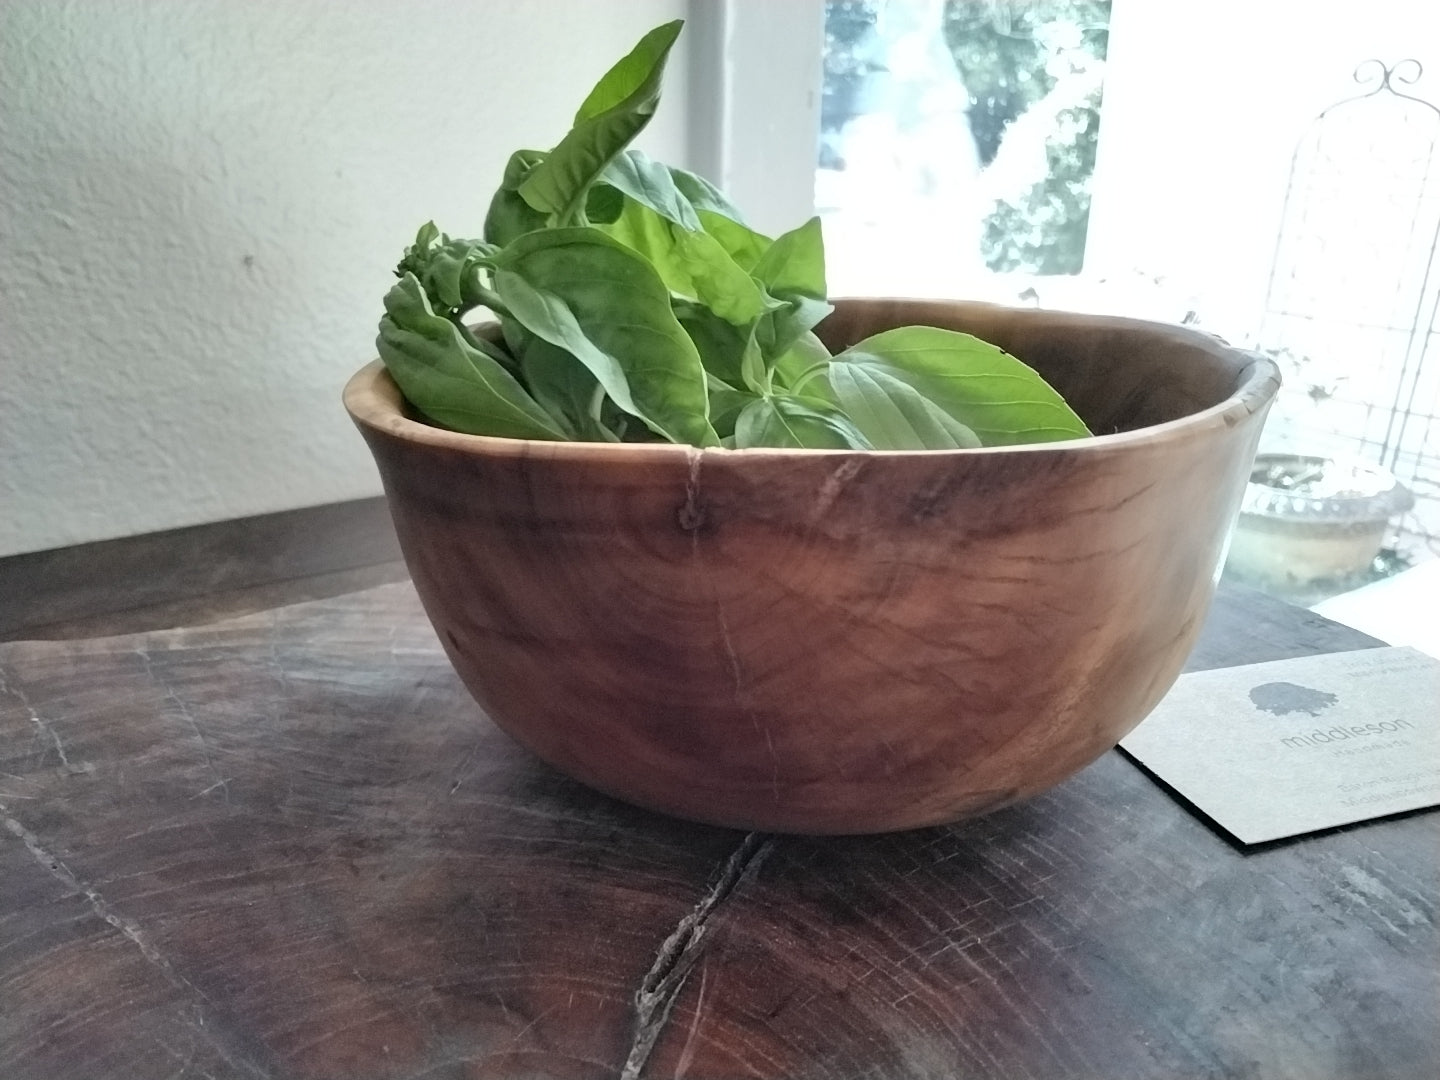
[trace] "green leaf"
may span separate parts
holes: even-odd
[[[434,312],[418,279],[409,272],[387,292],[377,345],[382,361],[411,405],[435,423],[464,433],[529,439],[562,440],[567,436],[503,366],[472,343],[452,321]]]
[[[736,327],[697,302],[677,300],[671,303],[676,316],[696,347],[706,372],[733,386],[742,384],[741,365],[746,345],[751,336],[749,328]]]
[[[480,269],[488,264],[497,249],[481,240],[453,239],[437,230],[433,222],[428,222],[418,231],[415,243],[407,249],[396,271],[397,278],[409,273],[418,279],[437,313],[460,314],[486,301],[487,292],[480,277]]]
[[[723,319],[703,305],[681,301],[674,305],[678,319],[695,344],[707,373],[733,386],[744,387],[750,394],[764,394],[770,391],[772,381],[756,335],[758,321],[742,327]]]
[[[722,310],[732,318],[722,318],[703,304],[679,300],[675,305],[677,316],[697,347],[706,370],[732,385],[743,385],[758,393],[767,392],[773,380],[770,374],[777,360],[799,346],[799,341],[807,336],[821,357],[828,359],[828,353],[808,329],[831,311],[830,305],[803,297],[790,302],[777,301],[760,290],[759,294],[764,306],[758,318],[747,322],[743,316],[754,316],[756,309],[750,294],[742,291],[744,302]],[[792,366],[802,361],[803,352],[788,361]],[[707,296],[713,299],[718,293],[708,291]],[[787,379],[782,377],[781,386],[789,385]]]
[[[467,326],[451,315],[450,320],[455,324],[463,340],[472,348],[484,354],[507,370],[511,375],[518,375],[518,364],[513,354],[507,351],[507,347],[489,340],[483,336],[477,335]]]
[[[743,227],[744,218],[738,208],[714,185],[699,175],[676,167],[668,166],[674,184],[697,212],[708,212],[725,218]]]
[[[492,245],[503,246],[518,236],[547,227],[547,215],[531,207],[519,194],[518,189],[528,176],[531,170],[548,156],[544,151],[520,150],[511,155],[500,186],[493,197],[485,221],[483,233],[485,240]],[[622,193],[608,185],[596,185],[587,193],[585,215],[591,223],[612,223],[619,215],[623,201]]]
[[[831,410],[813,406],[782,396],[767,396],[753,400],[741,410],[735,424],[734,445],[737,449],[768,447],[819,449],[872,449],[866,437],[846,418]]]
[[[592,89],[577,111],[574,122],[576,126],[619,110],[632,107],[637,95],[654,83],[658,100],[658,83],[667,55],[684,26],[684,20],[674,20],[648,31],[628,54],[615,63]]]
[[[715,234],[730,230],[738,246],[759,246],[754,259],[745,269],[749,270],[772,241],[746,228],[740,211],[713,184],[696,174],[652,159],[633,147],[625,151],[607,166],[600,178],[603,183],[611,185],[675,223],[693,231],[704,229]],[[707,218],[714,222],[713,230],[705,223]]]
[[[828,371],[829,382],[840,409],[877,450],[965,449],[979,447],[980,441],[975,434],[913,388],[884,371],[862,364],[834,363]]]
[[[418,229],[415,242],[405,253],[405,258],[410,257],[414,251],[428,251],[434,245],[441,235],[439,229],[432,220],[427,222]]]
[[[610,185],[596,183],[590,190],[587,196],[585,213],[588,225],[607,225],[617,221],[626,203],[626,199],[623,193]]]
[[[768,294],[778,302],[762,321],[757,333],[763,352],[772,362],[833,311],[833,306],[827,302],[823,237],[820,219],[815,217],[796,229],[781,235],[767,248],[752,272]]]
[[[519,235],[545,227],[546,215],[530,206],[517,191],[535,167],[548,156],[542,151],[520,150],[513,153],[507,161],[501,184],[493,196],[483,227],[484,238],[490,243],[503,247]]]
[[[734,260],[720,241],[703,229],[700,217],[676,182],[677,175],[688,188],[709,205],[717,205],[701,179],[654,161],[638,151],[630,150],[616,158],[605,170],[596,191],[612,187],[625,195],[623,210],[605,232],[645,256],[655,267],[672,292],[685,299],[698,301],[733,325],[747,328],[766,311],[766,295],[747,270]],[[748,234],[744,227],[730,221],[728,227]]]
[[[799,295],[822,301],[827,297],[823,235],[819,216],[812,218],[803,225],[776,238],[766,250],[753,270],[754,275],[771,295],[781,299]]]
[[[730,216],[702,207],[697,207],[697,215],[705,231],[716,239],[736,263],[748,272],[753,274],[757,265],[773,243],[770,238],[754,231]]]
[[[569,352],[533,335],[529,335],[520,360],[521,373],[531,394],[565,428],[572,438],[600,442],[619,442],[618,436],[600,423],[599,414],[603,392],[593,373]]]
[[[768,394],[771,390],[771,378],[760,346],[752,329],[744,347],[741,358],[741,375],[743,384],[752,392],[758,394]]]
[[[714,238],[701,231],[690,231],[666,219],[650,207],[627,197],[624,208],[615,224],[603,227],[605,233],[643,256],[658,272],[670,291],[683,298],[698,302],[731,324],[747,328],[766,311],[766,297],[753,278],[735,263]]]
[[[630,199],[684,229],[694,232],[701,232],[702,226],[694,207],[676,185],[672,170],[662,163],[654,161],[640,151],[631,149],[618,156],[606,167],[599,177],[602,182],[615,188]]]
[[[834,306],[825,301],[803,296],[794,296],[779,303],[761,319],[757,329],[757,337],[764,353],[773,362],[792,348],[795,343],[822,321],[834,310]]]
[[[501,251],[494,274],[494,288],[511,314],[531,333],[571,353],[591,371],[617,405],[672,441],[704,446],[718,442],[709,421],[705,374],[697,349],[671,310],[669,291],[656,271],[638,254],[594,228],[562,228],[525,234]]]
[[[833,386],[835,370],[841,367],[861,367],[909,385],[955,420],[972,430],[987,447],[1083,438],[1091,434],[1085,424],[1035,370],[997,347],[967,334],[929,327],[906,327],[881,333],[856,344],[835,357],[830,374]]]
[[[562,226],[577,219],[590,186],[648,123],[658,104],[666,60],[684,22],[677,20],[654,29],[604,75],[580,107],[571,130],[541,163],[532,168],[517,191],[533,209],[555,217]]]
[[[718,436],[723,440],[733,437],[738,416],[746,406],[757,399],[755,395],[738,389],[711,375],[707,375],[707,386],[711,422]]]
[[[503,340],[511,355],[517,357],[523,356],[524,350],[527,344],[535,338],[524,327],[512,317],[500,316],[499,321]]]
[[[828,367],[831,357],[827,348],[814,333],[807,330],[781,355],[774,361],[773,374],[779,385],[787,389],[793,389],[807,373]]]

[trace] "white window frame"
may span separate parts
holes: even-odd
[[[743,210],[752,227],[772,234],[796,227],[815,213],[815,181],[823,72],[824,0],[690,0],[687,31],[690,37],[689,156],[695,170],[716,183]]]

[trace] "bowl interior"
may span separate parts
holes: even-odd
[[[916,324],[968,332],[997,345],[1039,371],[1097,434],[1109,434],[1174,421],[1220,404],[1241,390],[1254,363],[1253,357],[1190,329],[1126,319],[1009,308],[988,304],[908,299],[854,299],[837,301],[836,310],[816,330],[833,353],[885,328]]]

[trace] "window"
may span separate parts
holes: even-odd
[[[825,221],[832,285],[837,292],[1020,297],[1032,289],[1032,277],[1079,274],[1083,266],[1101,112],[1110,12],[1110,0],[1043,0],[1019,5],[932,0],[832,0],[826,5],[824,78],[815,202]]]
[[[1300,521],[1296,551],[1281,550],[1283,528],[1267,520],[1261,537],[1240,537],[1233,566],[1242,577],[1308,603],[1435,556],[1440,548],[1440,347],[1440,124],[1440,81],[1425,95],[1421,78],[1426,61],[1440,74],[1440,55],[1416,55],[1440,39],[1440,6],[1420,0],[1382,0],[1363,15],[1335,4],[1188,0],[829,0],[824,6],[824,75],[815,188],[835,293],[959,296],[1188,322],[1277,358],[1288,380],[1268,427],[1249,523],[1264,506],[1297,509],[1312,492],[1311,513],[1332,518],[1344,498],[1382,524],[1344,524],[1342,540],[1314,535],[1321,522]],[[1281,496],[1265,501],[1266,483],[1281,484]]]

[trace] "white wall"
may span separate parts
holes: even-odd
[[[473,0],[242,3],[235,0],[8,0],[0,5],[0,555],[369,495],[380,490],[373,465],[338,401],[346,377],[371,357],[380,300],[402,248],[427,217],[453,233],[476,234],[508,152],[557,142],[593,80],[649,27],[686,13],[684,0]],[[672,65],[665,103],[642,143],[652,155],[687,163],[687,49],[682,45]]]

